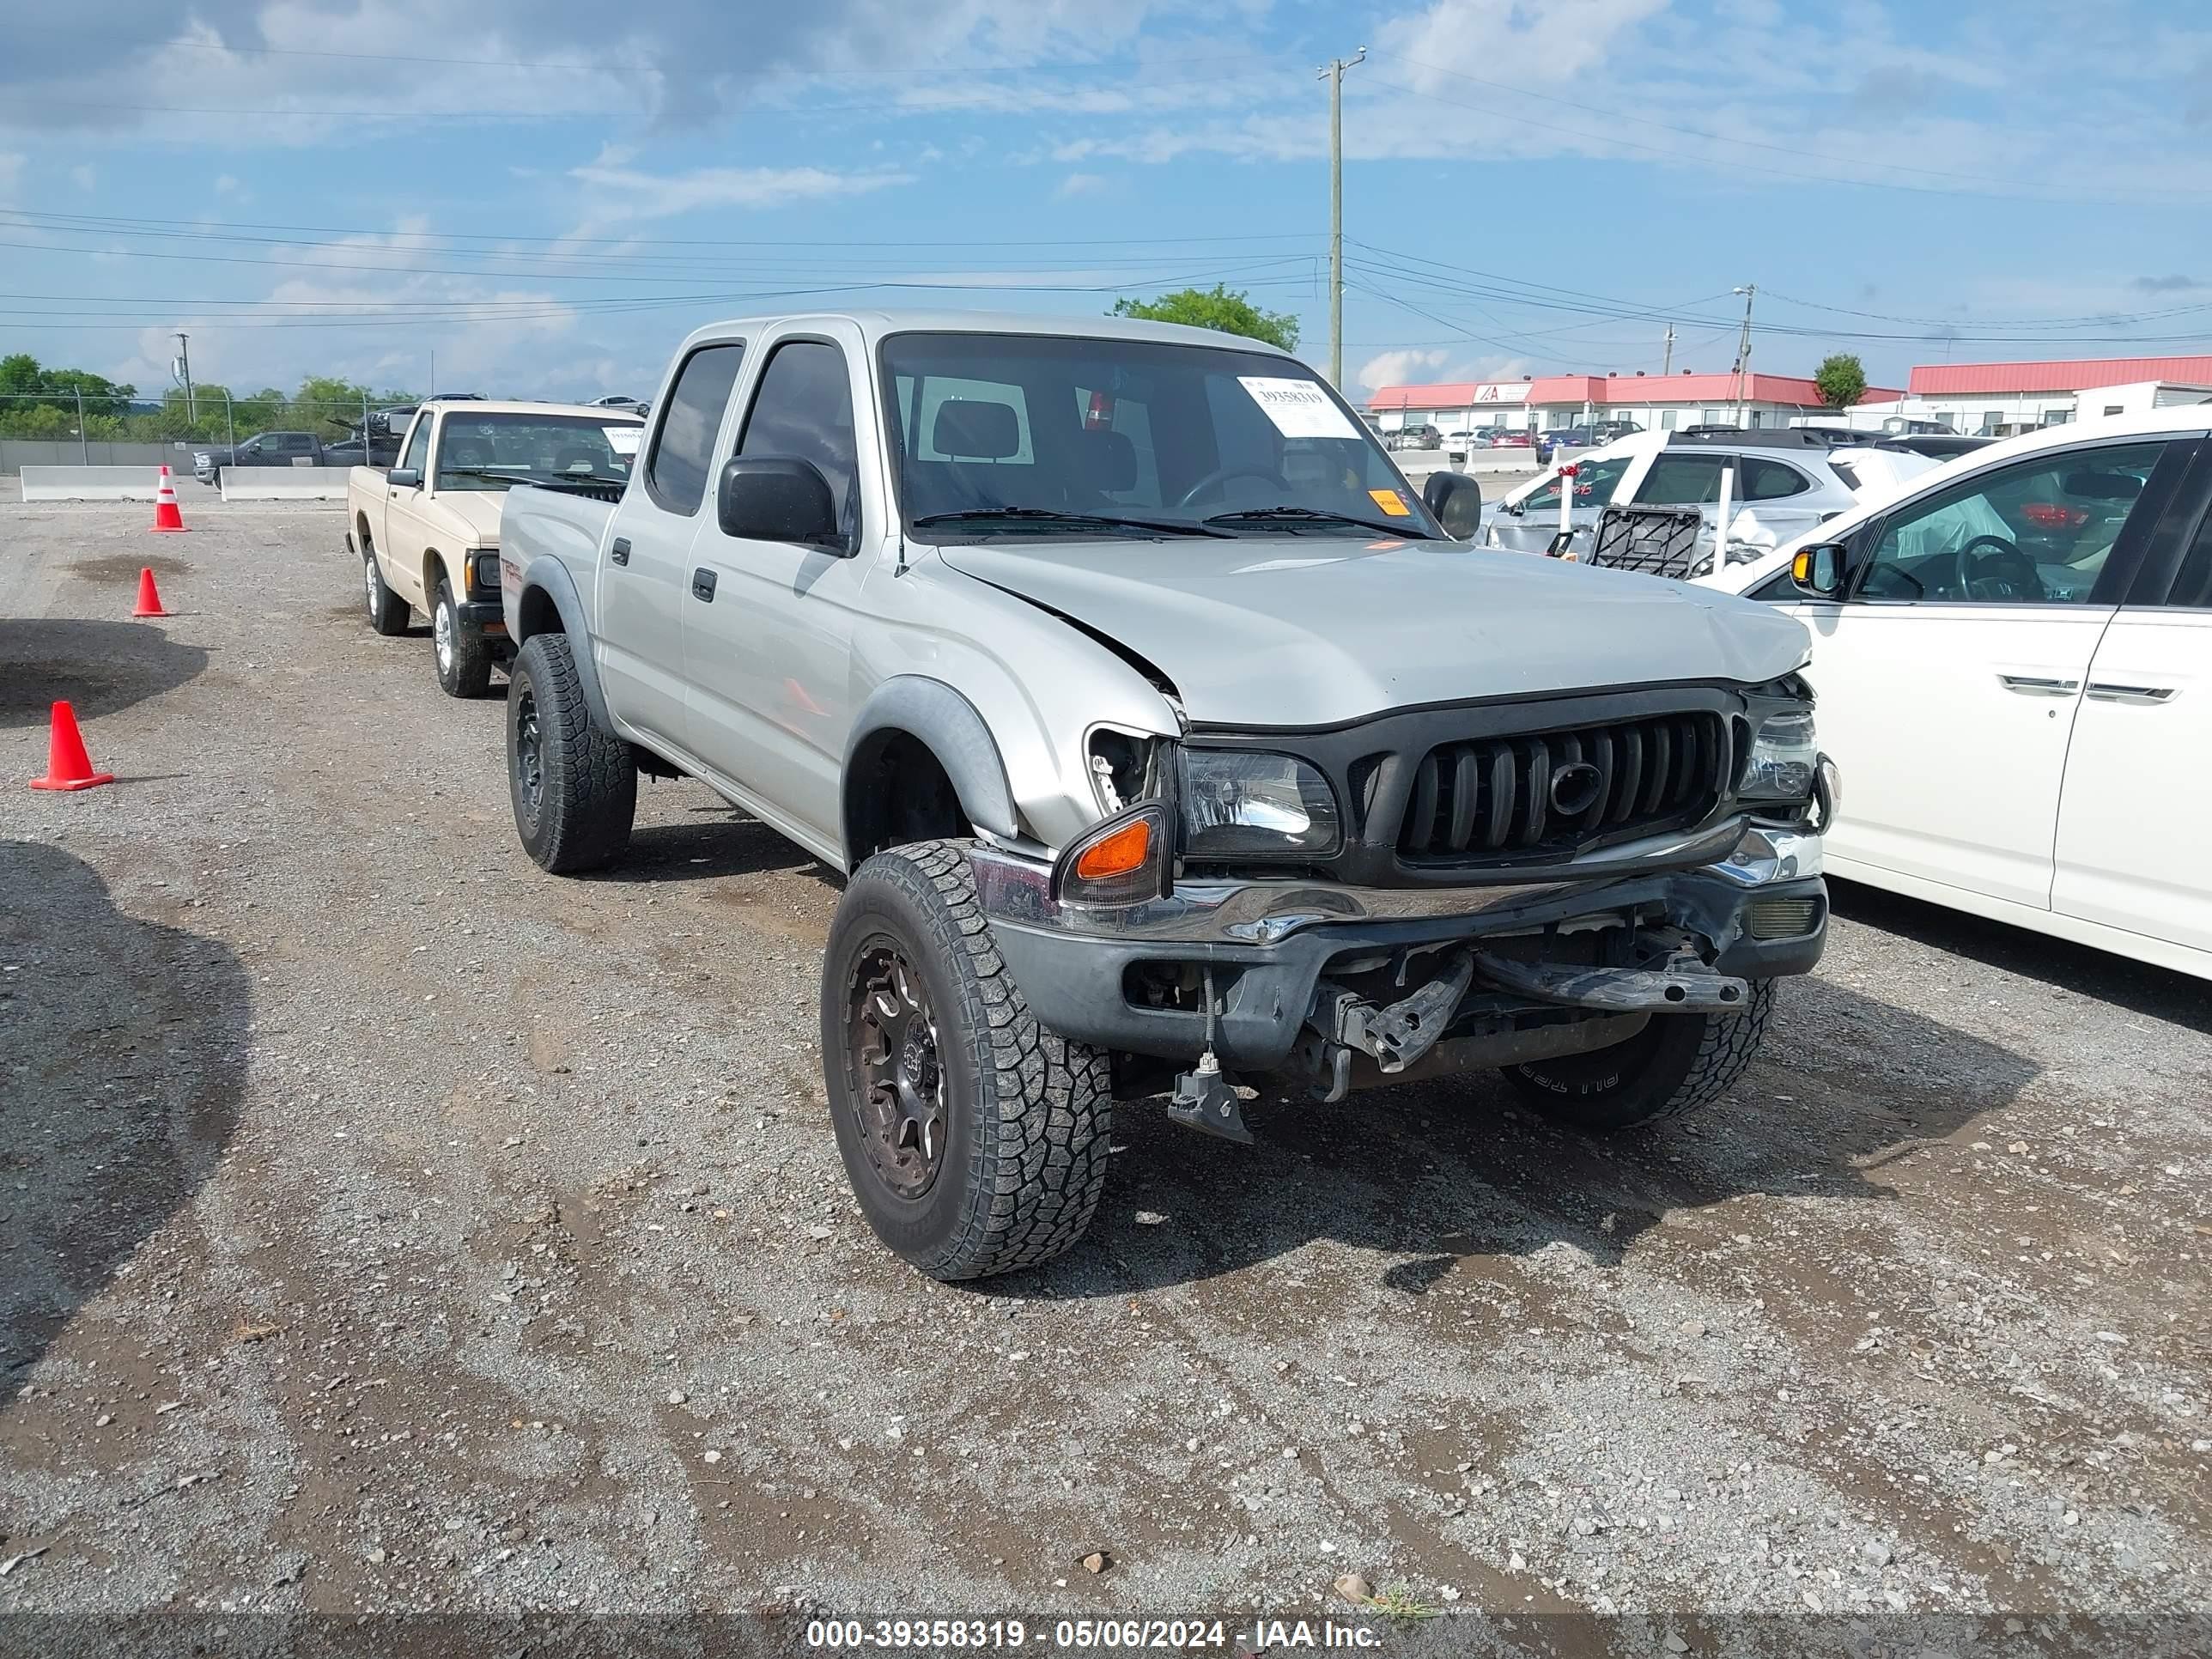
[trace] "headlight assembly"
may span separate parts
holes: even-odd
[[[1747,801],[1802,802],[1812,797],[1820,759],[1813,713],[1809,707],[1770,713],[1758,727],[1738,788],[1739,798]]]
[[[1289,755],[1197,748],[1185,750],[1180,802],[1184,836],[1183,856],[1194,860],[1249,858],[1323,859],[1334,854],[1341,842],[1339,805],[1328,780],[1313,767]]]

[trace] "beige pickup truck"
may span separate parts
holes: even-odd
[[[455,697],[476,697],[488,690],[492,667],[512,654],[501,612],[498,546],[501,501],[512,484],[571,485],[601,495],[624,487],[643,423],[634,413],[587,405],[472,400],[422,403],[391,470],[356,466],[348,478],[347,550],[361,562],[369,623],[379,635],[403,634],[417,610],[431,617],[436,674],[442,690]]]

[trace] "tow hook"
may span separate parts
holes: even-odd
[[[1169,1121],[1246,1146],[1253,1145],[1253,1137],[1242,1119],[1240,1095],[1220,1064],[1215,1047],[1216,1024],[1219,1008],[1211,966],[1203,974],[1206,1021],[1204,1048],[1194,1071],[1178,1075],[1165,1112]]]
[[[1748,1003],[1748,985],[1744,980],[1720,974],[1689,952],[1678,953],[1657,969],[1625,969],[1515,961],[1485,951],[1475,953],[1474,963],[1486,981],[1536,1000],[1620,1012],[1741,1012]]]
[[[1324,1103],[1334,1103],[1349,1091],[1351,1054],[1355,1050],[1369,1054],[1385,1075],[1396,1075],[1425,1057],[1440,1039],[1473,981],[1475,962],[1474,952],[1462,951],[1454,957],[1449,970],[1397,1002],[1379,1007],[1346,988],[1323,979],[1316,988],[1315,1008],[1306,1022],[1310,1030],[1323,1034],[1319,1042],[1303,1042],[1300,1049],[1313,1076],[1313,1094]]]

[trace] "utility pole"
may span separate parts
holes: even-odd
[[[1748,365],[1752,347],[1752,313],[1757,288],[1753,283],[1735,288],[1731,292],[1742,295],[1747,300],[1735,368],[1735,424],[1740,428],[1745,425],[1744,407]]]
[[[1675,338],[1674,326],[1670,322],[1668,325],[1665,337],[1662,362],[1662,377],[1671,375],[1671,363]]]
[[[1367,49],[1362,45],[1350,59],[1333,59],[1318,72],[1329,84],[1330,156],[1330,213],[1329,382],[1340,389],[1342,380],[1342,297],[1343,292],[1342,216],[1341,92],[1343,72],[1364,61]]]
[[[181,381],[186,401],[188,422],[197,419],[189,364],[188,336],[180,331],[177,335],[180,349],[177,374]]]

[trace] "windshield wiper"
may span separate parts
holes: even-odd
[[[1409,523],[1394,523],[1343,513],[1296,506],[1279,506],[1234,511],[1213,515],[1203,521],[1207,525],[1215,526],[1245,522],[1332,523],[1352,525],[1403,539],[1430,539],[1426,533]]]
[[[1123,515],[1078,513],[1042,507],[998,505],[925,514],[912,521],[917,529],[964,520],[1045,524],[1079,527],[1137,529],[1154,533],[1218,538],[1228,533],[1195,522],[1162,520]]]
[[[528,479],[537,477],[530,468],[510,468],[463,466],[447,466],[440,468],[439,477],[471,476],[508,479],[519,477]]]

